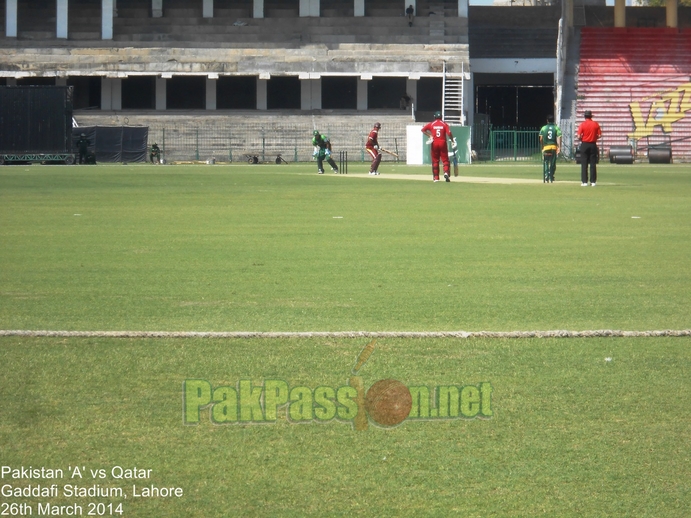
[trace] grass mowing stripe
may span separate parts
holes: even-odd
[[[120,331],[73,331],[29,330],[0,330],[0,336],[57,337],[100,337],[123,338],[310,338],[457,338],[465,339],[474,338],[584,338],[607,337],[680,337],[691,336],[691,329],[683,330],[659,330],[637,331],[615,330],[595,330],[573,331],[563,330],[502,332],[496,331],[478,331],[474,332],[456,331],[430,331],[422,332],[400,331],[348,331],[332,332],[326,331],[304,332],[210,332]]]
[[[0,322],[5,329],[259,330],[352,329],[440,330],[585,329],[678,329],[688,327],[687,309],[690,305],[688,257],[691,253],[691,207],[688,201],[688,172],[683,168],[626,168],[603,165],[602,175],[616,184],[599,189],[565,188],[556,190],[547,185],[438,184],[400,180],[352,179],[296,173],[312,170],[313,164],[284,166],[171,167],[127,166],[5,168],[0,173],[0,241]],[[504,177],[535,177],[536,166],[482,166],[467,167],[468,174]],[[561,178],[578,178],[576,166],[560,166]],[[391,171],[429,172],[424,167],[391,166]]]

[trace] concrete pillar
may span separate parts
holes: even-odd
[[[152,17],[156,18],[161,17],[163,16],[163,12],[162,5],[163,0],[152,0]]]
[[[322,108],[322,102],[321,89],[322,87],[321,78],[312,79],[308,77],[301,78],[301,110],[317,110]]]
[[[264,0],[253,0],[253,18],[264,18]]]
[[[18,0],[6,0],[6,11],[5,15],[6,19],[6,27],[5,31],[6,37],[17,37],[17,22],[18,10],[17,6]]]
[[[68,35],[68,0],[56,0],[56,37],[60,39],[67,39]]]
[[[206,80],[206,110],[217,110],[217,96],[216,98],[217,91],[216,89],[218,76],[209,75]]]
[[[260,77],[257,81],[257,110],[268,110],[267,95],[267,87],[268,79],[264,79]]]
[[[101,110],[112,110],[112,78],[103,77],[101,81]]]
[[[155,82],[155,110],[167,110],[167,79],[163,77],[156,77]]]
[[[203,0],[203,17],[206,18],[213,18],[214,16],[214,4],[213,0]]]
[[[102,0],[102,40],[113,40],[113,27],[114,5],[114,0]]]
[[[678,0],[666,0],[666,26],[669,28],[678,28]]]
[[[569,29],[573,29],[574,11],[574,0],[564,0],[562,3],[562,19],[564,20],[564,24],[565,28]]]
[[[365,16],[365,0],[354,0],[354,16],[357,17],[361,17]]]
[[[417,110],[417,91],[418,79],[406,79],[406,93],[412,98],[413,108]]]
[[[368,106],[368,81],[371,77],[366,79],[362,77],[358,79],[357,88],[357,110],[367,111]]]
[[[299,5],[299,17],[320,17],[320,0],[300,0]]]
[[[112,81],[111,100],[112,98],[112,110],[122,110],[122,78],[113,78]]]
[[[626,11],[625,0],[615,0],[614,9],[614,27],[626,27]]]
[[[474,97],[471,95],[464,95],[464,110],[467,115],[466,121],[466,125],[473,127],[474,122]],[[474,92],[474,78],[473,74],[469,73],[469,78],[464,87],[466,92]],[[559,109],[555,114],[555,118],[559,115]]]
[[[458,0],[458,7],[457,5],[458,13],[458,17],[463,17],[467,18],[468,16],[468,12],[469,0]]]

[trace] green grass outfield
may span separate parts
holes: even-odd
[[[316,175],[316,164],[264,165],[189,165],[7,166],[0,168],[0,331],[93,331],[93,337],[0,335],[1,378],[0,437],[3,493],[0,502],[8,512],[31,505],[34,517],[51,506],[83,506],[83,511],[116,516],[616,516],[691,516],[690,395],[691,337],[500,338],[438,338],[425,332],[606,331],[688,330],[691,301],[691,167],[600,164],[597,188],[581,187],[578,165],[558,164],[556,184],[541,184],[541,165],[467,165],[451,183],[432,183],[430,168],[383,163],[380,177],[368,177],[366,164],[351,162],[348,175]],[[326,407],[308,403],[320,387],[347,388],[355,361],[370,337],[343,335],[350,332],[420,332],[417,338],[382,337],[359,374],[366,388],[387,377],[430,390],[434,410],[436,387],[491,387],[491,415],[482,415],[471,396],[461,400],[459,416],[406,420],[397,427],[356,430],[348,417],[318,418]],[[202,379],[215,389],[250,383],[255,392],[240,404],[240,409],[268,408],[260,389],[266,380],[279,380],[289,387],[291,404],[279,404],[275,421],[260,411],[236,422],[218,406],[202,406],[199,424],[184,424],[183,383]],[[314,337],[197,338],[113,338],[98,333],[116,331],[325,333]],[[64,479],[29,478],[22,468],[64,470]],[[182,487],[183,496],[137,497],[152,487]],[[16,492],[56,483],[57,495],[25,496]],[[150,471],[147,478],[119,477],[118,467]],[[75,497],[65,485],[90,488],[94,496]],[[530,183],[488,183],[502,178],[537,181]],[[213,425],[211,417],[227,417],[231,423]]]

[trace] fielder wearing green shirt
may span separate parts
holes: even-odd
[[[540,129],[539,135],[539,139],[542,150],[543,158],[543,183],[553,183],[556,167],[557,156],[561,147],[561,131],[559,127],[554,124],[554,116],[547,116],[547,124]]]
[[[329,138],[325,135],[319,134],[321,133],[316,129],[313,133],[312,143],[314,147],[313,157],[316,158],[318,167],[318,174],[324,174],[323,161],[326,161],[331,167],[334,173],[338,173],[338,169],[331,155],[332,149]]]

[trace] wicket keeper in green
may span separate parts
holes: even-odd
[[[338,168],[331,155],[332,151],[332,147],[329,139],[327,136],[320,134],[319,130],[314,130],[313,135],[312,143],[314,147],[314,151],[313,156],[316,158],[318,167],[318,174],[324,174],[323,163],[324,160],[330,165],[334,173],[338,173]]]
[[[556,167],[557,156],[560,150],[562,138],[560,128],[554,124],[554,117],[550,114],[547,118],[547,124],[540,129],[539,136],[539,141],[542,149],[543,159],[543,183],[553,183]]]

